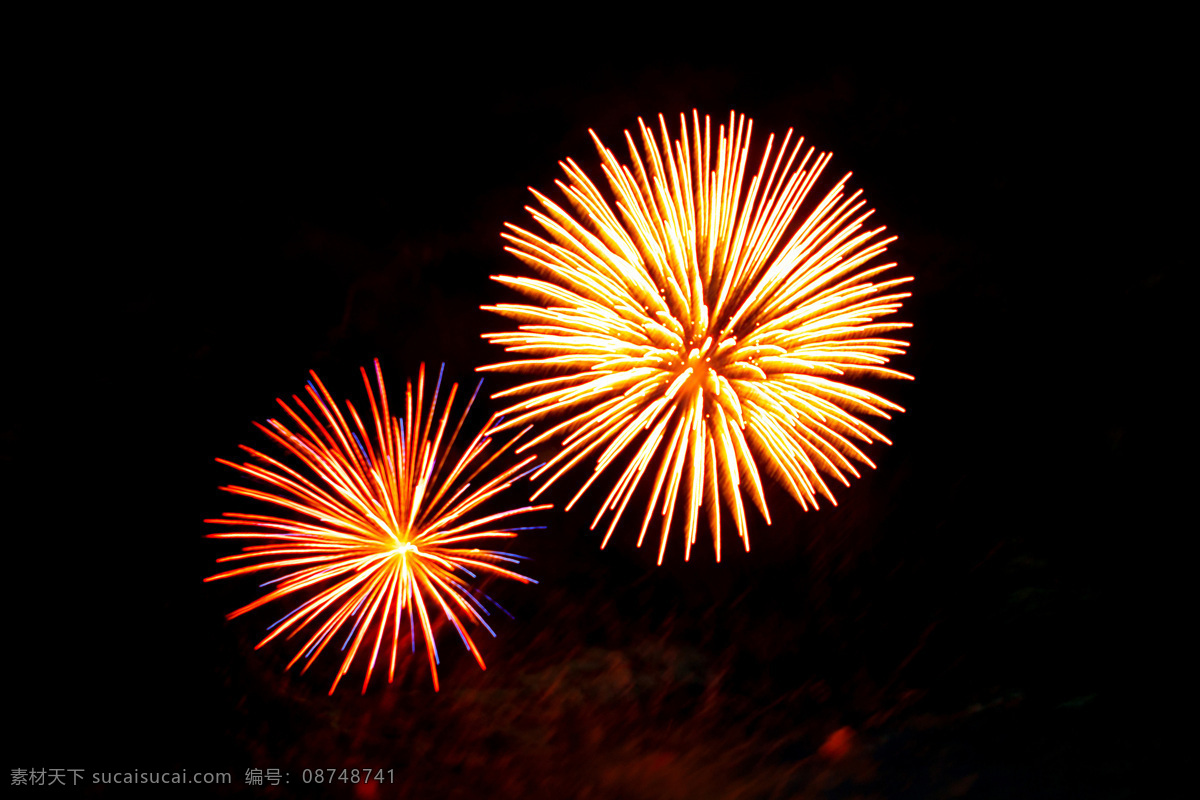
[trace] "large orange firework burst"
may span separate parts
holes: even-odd
[[[849,485],[847,474],[859,476],[854,462],[874,466],[858,445],[889,440],[862,419],[904,409],[850,382],[861,377],[911,377],[884,366],[908,344],[882,335],[908,324],[878,320],[896,312],[909,294],[895,290],[911,278],[877,279],[895,264],[874,263],[892,240],[864,226],[870,214],[859,192],[847,195],[848,173],[814,205],[805,204],[831,156],[792,142],[790,129],[773,157],[774,136],[768,139],[758,171],[746,185],[752,123],[732,113],[713,141],[710,119],[693,112],[691,123],[681,114],[680,137],[673,142],[660,115],[660,139],[639,119],[642,153],[626,130],[631,166],[621,164],[591,131],[616,208],[571,159],[561,165],[570,183],[557,182],[575,214],[532,189],[543,209],[527,208],[546,233],[543,237],[509,223],[506,248],[545,278],[492,276],[538,301],[536,305],[506,304],[484,307],[522,323],[518,330],[484,335],[522,358],[482,369],[552,373],[495,396],[524,398],[502,413],[510,416],[496,431],[549,419],[552,424],[521,449],[562,435],[562,449],[532,475],[545,481],[538,494],[585,458],[595,455],[594,470],[567,507],[626,452],[631,452],[591,526],[614,511],[602,545],[607,544],[628,502],[657,457],[639,547],[657,508],[662,517],[658,560],[661,564],[678,502],[686,517],[685,559],[695,544],[701,505],[705,510],[719,561],[721,501],[730,509],[739,537],[749,550],[744,490],[770,523],[759,470],[765,468],[808,510],[822,496],[836,504],[826,478]]]
[[[346,418],[314,371],[307,387],[308,403],[293,394],[293,404],[278,400],[291,422],[287,425],[273,418],[257,427],[299,462],[299,470],[245,445],[241,446],[257,463],[220,462],[269,485],[268,491],[232,485],[222,490],[268,503],[292,513],[287,517],[232,512],[206,522],[234,527],[232,532],[210,534],[211,538],[253,540],[242,553],[222,558],[218,562],[255,562],[211,577],[207,581],[266,571],[284,573],[262,584],[273,590],[227,616],[232,619],[268,603],[300,593],[306,598],[273,626],[257,648],[286,633],[289,640],[305,631],[308,636],[288,667],[305,657],[305,671],[346,626],[350,628],[340,646],[345,653],[331,695],[366,641],[369,657],[362,686],[364,694],[385,640],[390,642],[388,681],[393,680],[399,648],[407,643],[415,653],[418,631],[424,640],[435,690],[438,686],[435,629],[442,620],[451,623],[482,669],[486,666],[464,623],[487,625],[482,593],[467,584],[468,577],[497,576],[529,583],[534,581],[500,565],[518,562],[514,554],[475,548],[481,540],[517,536],[505,519],[551,506],[527,506],[484,516],[474,514],[480,505],[511,486],[533,455],[476,484],[471,483],[521,436],[493,449],[486,425],[456,460],[448,458],[474,399],[474,395],[447,438],[447,427],[458,384],[453,385],[436,426],[440,372],[427,413],[424,407],[424,364],[415,389],[408,383],[402,419],[391,416],[379,362],[375,361],[378,402],[366,370],[361,370],[372,414],[370,435],[355,407],[346,401]]]

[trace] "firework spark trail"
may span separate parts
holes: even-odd
[[[345,402],[348,421],[314,371],[306,388],[310,405],[294,394],[293,405],[278,399],[293,427],[274,419],[255,426],[304,466],[298,470],[247,446],[240,447],[259,463],[216,460],[273,487],[266,491],[239,486],[220,487],[225,491],[281,507],[300,518],[230,512],[206,522],[237,528],[232,532],[209,534],[210,538],[257,541],[217,562],[256,562],[205,579],[209,581],[264,571],[285,570],[285,574],[263,583],[275,589],[227,616],[231,619],[300,591],[307,598],[274,624],[256,649],[286,632],[288,640],[306,630],[308,637],[287,668],[305,658],[304,672],[348,622],[352,625],[340,648],[346,652],[329,694],[348,671],[365,640],[370,654],[362,687],[364,694],[386,638],[391,640],[387,680],[393,680],[400,645],[407,642],[415,653],[419,629],[426,648],[435,691],[437,687],[436,611],[453,626],[482,669],[487,667],[464,623],[478,623],[495,635],[483,617],[489,613],[466,581],[480,574],[536,583],[500,565],[517,563],[520,556],[471,546],[483,539],[516,537],[518,528],[507,527],[502,520],[551,505],[526,506],[481,517],[471,515],[479,506],[510,487],[536,458],[531,455],[475,486],[472,482],[518,440],[525,430],[489,455],[493,417],[454,462],[448,458],[476,396],[471,398],[448,439],[445,435],[458,385],[452,386],[435,429],[441,373],[426,413],[422,364],[415,392],[408,382],[403,417],[392,417],[379,363],[375,361],[378,402],[366,369],[361,370],[371,410],[371,433],[350,401]],[[407,633],[401,623],[407,610]]]
[[[873,264],[895,237],[881,238],[884,228],[864,228],[871,213],[858,191],[847,195],[848,173],[813,206],[805,205],[831,156],[803,146],[789,131],[773,158],[774,135],[768,139],[759,168],[746,185],[752,122],[730,113],[728,127],[720,125],[714,150],[710,119],[693,112],[691,136],[685,115],[680,116],[680,137],[672,144],[663,116],[658,117],[662,144],[639,118],[642,153],[626,130],[631,166],[621,164],[592,131],[616,210],[572,159],[561,164],[570,183],[556,182],[575,214],[532,189],[542,209],[526,207],[546,237],[507,223],[507,249],[545,278],[492,276],[540,303],[484,306],[520,323],[517,330],[484,335],[520,358],[481,369],[553,374],[493,395],[524,398],[502,412],[508,419],[493,430],[547,423],[519,452],[561,435],[563,447],[531,476],[544,481],[534,499],[568,470],[594,456],[594,471],[567,506],[569,510],[593,482],[622,456],[624,465],[591,525],[613,512],[602,546],[608,542],[635,491],[647,473],[654,475],[637,545],[641,546],[657,507],[662,518],[658,560],[661,564],[678,503],[686,525],[685,560],[695,542],[702,505],[720,561],[720,503],[730,509],[739,537],[749,550],[744,491],[770,524],[759,468],[765,467],[805,509],[817,507],[819,495],[837,504],[825,477],[850,485],[846,475],[860,476],[853,462],[874,466],[857,443],[890,442],[859,416],[884,417],[903,408],[847,381],[862,377],[911,377],[884,366],[909,343],[880,336],[909,324],[876,320],[896,312],[909,294],[896,289],[912,278],[876,279],[895,264]]]

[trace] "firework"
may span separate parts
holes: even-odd
[[[561,435],[563,447],[531,476],[544,481],[534,498],[584,459],[595,457],[593,472],[566,508],[571,508],[598,477],[611,467],[618,476],[591,525],[613,512],[602,546],[608,542],[629,501],[648,472],[654,476],[637,546],[641,546],[656,510],[662,516],[658,560],[661,564],[678,504],[686,521],[685,559],[695,542],[702,505],[720,559],[721,504],[727,506],[745,549],[750,549],[744,491],[770,524],[760,469],[771,473],[805,509],[818,507],[818,496],[837,504],[826,478],[849,485],[847,475],[859,476],[855,463],[874,467],[858,445],[888,440],[860,416],[887,417],[901,407],[852,383],[862,377],[911,378],[884,366],[908,344],[882,335],[908,324],[878,320],[896,312],[909,294],[896,289],[911,278],[877,279],[894,264],[874,263],[894,237],[882,238],[884,227],[869,229],[860,190],[847,196],[848,173],[814,205],[806,202],[831,157],[787,136],[776,152],[769,137],[757,173],[746,183],[752,123],[732,113],[713,141],[710,119],[693,112],[691,130],[681,114],[679,138],[672,144],[664,118],[659,117],[661,143],[639,118],[642,154],[626,130],[631,166],[621,164],[591,131],[616,208],[572,159],[562,164],[569,183],[557,181],[574,214],[532,189],[542,209],[527,208],[547,236],[507,224],[507,249],[544,277],[492,276],[537,302],[484,307],[521,323],[517,330],[484,335],[521,358],[482,369],[551,374],[494,396],[523,398],[502,413],[509,417],[496,431],[538,422],[548,426],[517,452]]]
[[[218,461],[268,485],[268,490],[224,485],[223,491],[262,501],[289,512],[290,517],[230,512],[208,522],[236,528],[209,537],[255,541],[238,554],[217,559],[221,562],[254,562],[211,577],[207,581],[266,571],[283,573],[262,585],[274,589],[227,616],[231,619],[274,601],[300,595],[307,598],[272,626],[258,648],[278,637],[307,637],[288,667],[305,658],[304,671],[345,628],[342,664],[330,690],[331,695],[361,649],[369,655],[362,687],[364,694],[386,639],[389,683],[394,676],[398,652],[405,643],[415,652],[419,632],[427,652],[434,688],[438,687],[435,627],[448,620],[481,667],[487,668],[465,625],[478,623],[495,635],[485,620],[487,596],[468,585],[467,578],[498,576],[526,583],[535,582],[500,565],[518,563],[518,555],[476,548],[482,540],[514,537],[521,528],[508,527],[510,517],[551,506],[527,506],[483,516],[474,513],[484,503],[510,486],[535,457],[517,462],[489,479],[472,482],[521,437],[493,449],[486,425],[455,461],[449,455],[475,398],[474,394],[448,438],[446,432],[458,384],[452,386],[436,426],[440,372],[427,413],[424,407],[424,364],[415,388],[408,382],[402,419],[391,416],[379,360],[375,362],[378,402],[366,369],[361,370],[371,410],[371,433],[349,400],[344,415],[314,371],[307,385],[308,402],[293,394],[292,404],[277,400],[291,422],[271,419],[255,426],[298,461],[297,469],[243,444],[254,463]]]

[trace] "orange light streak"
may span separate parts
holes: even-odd
[[[469,402],[447,440],[444,436],[458,385],[452,385],[435,432],[440,376],[427,412],[424,403],[424,364],[420,368],[414,407],[413,384],[408,382],[403,418],[391,416],[379,361],[375,361],[378,402],[366,369],[361,370],[370,405],[372,438],[356,408],[347,400],[350,424],[314,371],[306,389],[317,414],[298,396],[278,401],[294,425],[271,419],[255,426],[300,462],[296,469],[247,446],[241,448],[260,463],[216,460],[274,488],[266,490],[224,485],[221,490],[284,508],[300,518],[229,512],[206,522],[237,528],[231,532],[209,534],[209,538],[251,540],[242,553],[220,558],[217,563],[249,560],[255,563],[210,576],[208,581],[267,571],[281,571],[267,594],[228,615],[229,619],[305,590],[316,590],[274,625],[256,649],[285,633],[288,640],[305,631],[308,636],[288,667],[305,658],[304,672],[347,623],[352,623],[341,648],[346,653],[329,693],[333,693],[372,631],[364,651],[370,653],[361,689],[365,694],[385,636],[390,631],[389,683],[393,680],[399,647],[407,643],[415,653],[419,628],[426,650],[435,691],[439,688],[435,629],[441,621],[450,622],[482,669],[487,667],[464,623],[480,624],[494,634],[483,617],[489,613],[468,580],[481,574],[537,583],[500,565],[518,563],[519,555],[473,547],[478,540],[516,537],[516,531],[501,522],[517,515],[552,507],[547,504],[513,509],[478,517],[472,515],[486,501],[508,488],[536,458],[531,455],[476,485],[475,478],[518,441],[525,430],[490,453],[492,419],[454,461],[449,456],[473,402]],[[431,619],[430,607],[441,612],[440,620]],[[408,612],[407,634],[402,622]]]
[[[749,532],[741,494],[744,489],[770,524],[759,469],[766,468],[805,509],[818,508],[818,497],[837,502],[823,475],[848,486],[856,462],[874,467],[859,445],[889,441],[860,416],[889,418],[902,407],[854,384],[860,378],[912,378],[885,365],[909,345],[882,335],[911,325],[887,320],[910,294],[898,289],[912,278],[876,279],[896,264],[875,263],[895,237],[882,238],[884,227],[870,228],[861,191],[847,193],[848,173],[813,205],[808,197],[831,158],[787,134],[777,152],[770,136],[757,169],[748,163],[753,122],[732,113],[713,141],[710,119],[693,112],[691,123],[681,113],[679,138],[673,141],[660,114],[658,135],[640,119],[641,152],[626,130],[630,161],[626,166],[591,132],[613,200],[608,200],[573,160],[561,164],[569,182],[556,181],[573,212],[531,188],[542,208],[526,208],[546,234],[542,236],[507,223],[506,248],[542,277],[492,276],[538,304],[502,304],[483,307],[518,322],[517,329],[484,335],[520,358],[484,367],[481,371],[554,373],[493,396],[523,398],[506,409],[494,432],[552,421],[517,453],[562,434],[561,450],[531,476],[544,481],[534,498],[592,454],[596,465],[568,508],[625,452],[632,452],[591,526],[595,529],[606,512],[615,512],[601,546],[606,545],[645,473],[654,475],[638,547],[656,513],[662,518],[658,558],[661,564],[679,502],[688,559],[703,515],[707,520],[720,561],[720,505],[729,507],[738,536],[749,551]]]

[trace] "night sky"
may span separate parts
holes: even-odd
[[[639,33],[626,48],[576,41],[563,29],[533,47],[487,30],[454,36],[417,23],[336,35],[310,19],[303,37],[286,27],[184,26],[160,40],[49,49],[63,55],[21,91],[30,180],[18,233],[31,246],[9,256],[3,453],[7,537],[18,549],[7,563],[10,769],[229,771],[246,797],[303,794],[302,770],[363,766],[394,770],[395,785],[336,789],[360,797],[1135,797],[1170,770],[1168,721],[1195,686],[1183,671],[1182,468],[1183,390],[1171,387],[1192,363],[1177,356],[1184,261],[1173,240],[1183,231],[1181,51],[1143,31],[1103,31],[1059,22],[1042,34],[999,23],[982,37],[842,33],[817,45],[737,36],[658,50]],[[507,325],[478,306],[517,298],[487,276],[529,272],[501,248],[503,223],[528,224],[529,186],[552,195],[567,156],[601,180],[589,127],[622,156],[621,133],[638,119],[698,110],[723,122],[731,108],[754,118],[756,141],[791,128],[834,156],[823,186],[848,171],[897,242],[888,251],[915,280],[901,318],[912,323],[910,353],[892,364],[917,379],[871,386],[909,410],[880,429],[895,443],[867,451],[879,468],[837,492],[840,506],[804,514],[778,485],[768,489],[773,525],[752,514],[750,554],[727,544],[719,566],[704,536],[686,564],[679,535],[659,568],[652,547],[634,549],[638,517],[631,512],[606,551],[589,527],[599,492],[565,514],[566,490],[516,544],[538,586],[498,583],[488,589],[513,615],[479,638],[487,673],[444,631],[440,694],[419,657],[390,687],[377,676],[364,698],[353,679],[326,696],[338,659],[284,672],[293,644],[252,649],[283,606],[228,621],[223,616],[259,594],[254,579],[203,584],[232,546],[205,538],[204,518],[253,507],[217,490],[237,477],[213,459],[270,444],[255,429],[316,370],[338,398],[363,399],[358,367],[378,357],[395,392],[422,362],[473,388],[476,368],[502,356],[479,335]],[[285,770],[287,787],[245,789],[247,768]],[[513,384],[496,375],[482,394]]]

